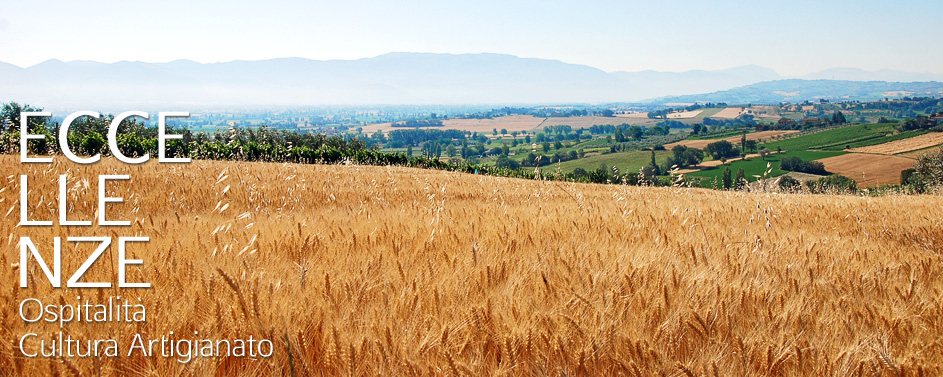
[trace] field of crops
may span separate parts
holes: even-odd
[[[121,166],[110,160],[91,165],[21,165],[12,156],[0,156],[5,189],[0,191],[0,202],[11,208],[2,222],[2,232],[11,235],[0,257],[3,305],[0,330],[5,341],[33,331],[47,341],[62,331],[79,340],[113,337],[126,344],[131,335],[188,337],[195,331],[205,338],[250,337],[272,339],[275,354],[269,358],[198,357],[186,363],[159,357],[24,358],[14,341],[0,344],[0,368],[4,375],[205,376],[341,376],[496,375],[519,376],[843,376],[854,375],[931,376],[943,374],[943,238],[939,196],[853,196],[756,194],[695,189],[633,187],[519,180],[393,167],[330,166],[198,161],[188,165]],[[50,245],[53,236],[111,234],[111,228],[17,228],[18,174],[30,176],[31,211],[36,219],[54,219],[57,174],[68,174],[69,219],[94,219],[95,174],[131,174],[131,184],[116,183],[109,195],[126,197],[126,203],[109,205],[110,219],[133,221],[119,232],[151,237],[152,242],[132,248],[144,266],[130,266],[132,280],[151,282],[153,289],[54,289],[34,282],[29,289],[16,288],[21,267],[41,280],[40,268],[16,264],[15,238],[29,234],[38,245]],[[19,319],[17,304],[27,296],[51,303],[74,302],[78,294],[95,302],[118,294],[149,306],[145,324],[26,323]],[[87,281],[113,281],[113,252],[84,276]],[[89,250],[67,248],[62,270],[75,271]],[[39,341],[30,341],[23,348],[36,351]]]
[[[672,113],[667,115],[667,119],[688,119],[698,117],[704,110],[695,110],[693,111],[684,111]]]
[[[767,140],[777,136],[793,134],[798,131],[763,131],[759,132],[754,132],[746,134],[746,140],[756,140],[758,141]],[[693,148],[703,149],[709,144],[719,141],[715,139],[689,139],[674,143],[665,145],[666,149],[670,149],[677,145],[682,145]],[[741,135],[728,137],[723,139],[734,144],[739,144],[741,140]]]
[[[771,165],[772,170],[768,177],[775,177],[788,172],[779,169],[779,164],[782,157],[791,156],[799,157],[805,161],[810,161],[840,155],[844,152],[826,151],[792,151],[779,154],[775,154],[768,156],[765,160],[759,157],[731,162],[726,164],[708,169],[687,173],[685,176],[707,178],[702,182],[704,187],[712,187],[714,179],[720,182],[725,168],[729,168],[734,176],[740,168],[744,169],[745,175],[748,181],[754,181],[760,179],[753,176],[763,176],[767,169],[767,162]]]
[[[610,153],[557,163],[548,166],[543,168],[547,172],[556,172],[558,165],[562,173],[569,173],[577,168],[581,168],[587,171],[598,169],[602,165],[609,167],[616,166],[622,173],[631,172],[637,172],[643,167],[650,164],[651,160],[651,151],[631,151],[627,152]],[[656,162],[659,164],[664,164],[671,151],[656,151]]]
[[[853,152],[881,154],[890,155],[906,153],[908,152],[922,150],[943,144],[943,132],[932,132],[917,136],[865,147],[854,148],[849,151]]]
[[[923,131],[911,131],[896,133],[895,124],[860,124],[803,135],[783,140],[773,141],[764,144],[768,149],[773,150],[780,148],[791,151],[798,150],[820,149],[831,150],[842,150],[847,147],[852,148],[875,145],[908,138],[920,135]]]
[[[727,107],[712,116],[712,118],[734,119],[741,115],[744,111],[744,108],[738,107]]]
[[[938,147],[933,147],[921,150],[900,154],[899,156],[913,159],[917,159],[922,155],[927,153],[936,152],[943,150],[943,146]]]

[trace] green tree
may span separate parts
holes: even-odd
[[[496,159],[495,166],[499,168],[504,168],[511,169],[515,170],[520,168],[520,164],[516,161],[506,156],[500,156]]]
[[[692,125],[692,135],[698,135],[700,134],[703,127],[700,123],[697,123]]]
[[[801,187],[801,183],[796,179],[788,175],[783,175],[778,181],[778,185],[781,190],[787,192],[793,192],[797,190]]]
[[[383,132],[379,130],[378,129],[371,137],[371,139],[375,142],[379,143],[383,143],[387,140],[386,139]]]
[[[3,105],[1,110],[0,108],[0,127],[3,131],[18,130],[20,126],[21,112],[38,112],[43,110],[29,105],[21,105],[15,102],[10,102]],[[46,117],[31,117],[28,126],[28,130],[32,132],[33,131],[40,127],[44,127],[46,123]]]
[[[651,153],[651,157],[650,164],[647,166],[651,168],[651,175],[645,175],[651,177],[658,175],[660,175],[660,169],[656,161],[656,154],[654,149],[652,149]]]
[[[755,140],[746,140],[745,145],[746,149],[749,151],[756,151],[758,146],[757,141]]]
[[[915,173],[915,177],[911,177],[910,180],[917,182],[917,188],[921,191],[934,187],[943,187],[943,147],[937,151],[925,153],[918,157],[917,161],[914,166]]]
[[[724,158],[729,157],[736,156],[737,153],[732,143],[728,141],[724,140],[719,140],[721,141],[714,142],[707,145],[706,150],[715,160],[720,160]]]
[[[682,145],[677,145],[672,150],[673,156],[670,157],[666,165],[669,168],[674,165],[680,168],[684,168],[688,166],[700,164],[704,157],[704,152],[699,149],[686,147]]]
[[[830,176],[824,177],[817,180],[806,181],[805,183],[810,192],[818,194],[823,193],[854,193],[858,190],[856,181],[841,175],[835,174]]]
[[[846,123],[846,119],[844,115],[841,111],[836,111],[833,115],[831,120],[833,124],[841,125],[842,124]]]
[[[93,131],[85,135],[85,138],[82,143],[82,149],[85,154],[89,156],[93,156],[97,154],[103,153],[107,143],[105,139],[102,135],[98,133]]]
[[[738,169],[738,171],[736,175],[736,188],[737,190],[741,190],[745,188],[747,182],[744,169],[742,167]]]
[[[729,190],[732,186],[732,174],[729,168],[730,167],[725,167],[725,169],[723,173],[722,180],[723,187],[725,190]]]

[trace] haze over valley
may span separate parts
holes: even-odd
[[[943,75],[886,70],[872,72],[847,68],[831,69],[780,82],[788,78],[771,69],[757,66],[744,66],[715,71],[699,70],[680,72],[607,72],[593,67],[546,59],[523,58],[501,54],[390,53],[375,57],[352,60],[317,60],[294,58],[202,64],[187,60],[157,63],[123,61],[114,63],[50,60],[25,68],[0,62],[0,98],[60,108],[88,107],[114,109],[145,106],[205,107],[210,106],[286,106],[397,104],[532,104],[637,102],[670,96],[688,96],[728,90],[763,82],[765,94],[785,93],[781,99],[775,97],[759,99],[797,101],[820,98],[847,98],[848,88],[859,84],[845,82],[839,90],[828,90],[834,83],[823,85],[822,80],[912,82],[943,81]],[[902,84],[884,84],[881,91],[909,92],[914,86]],[[708,98],[717,101],[734,101],[739,98],[714,95]],[[929,92],[915,95],[939,95],[931,84]],[[682,99],[688,102],[699,98],[695,96]]]

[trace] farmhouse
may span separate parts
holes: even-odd
[[[821,126],[823,122],[820,118],[810,117],[806,118],[803,118],[800,123],[804,126]]]
[[[780,129],[793,129],[797,122],[794,120],[789,118],[781,117],[777,122],[777,128]]]

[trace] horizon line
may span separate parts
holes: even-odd
[[[943,73],[924,71],[908,71],[886,68],[871,70],[858,67],[845,66],[839,67],[830,67],[800,75],[784,75],[774,68],[755,64],[736,65],[717,69],[697,68],[679,71],[661,70],[652,68],[637,70],[620,70],[608,71],[588,64],[572,63],[557,59],[534,57],[525,57],[507,53],[481,52],[454,53],[448,52],[424,52],[390,51],[379,55],[354,58],[319,59],[300,56],[287,56],[257,59],[238,59],[214,61],[200,61],[184,57],[163,61],[126,60],[102,61],[85,59],[63,60],[59,58],[53,57],[31,65],[22,65],[4,61],[0,62],[22,69],[30,69],[48,63],[94,63],[107,65],[125,63],[152,64],[190,63],[205,65],[226,64],[240,62],[259,62],[296,59],[317,62],[350,62],[374,59],[392,55],[428,55],[451,56],[482,56],[486,55],[505,56],[520,59],[528,59],[559,62],[570,65],[587,67],[608,73],[644,73],[649,72],[664,73],[716,72],[744,68],[758,68],[772,71],[782,79],[800,79],[806,76],[823,73],[833,70],[854,70],[863,73],[874,73],[891,72],[911,74],[943,75]]]

